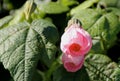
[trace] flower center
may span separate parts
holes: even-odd
[[[81,46],[79,44],[73,43],[74,44],[70,45],[69,50],[70,48],[70,51],[78,52],[80,50]]]

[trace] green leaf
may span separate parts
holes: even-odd
[[[72,18],[76,18],[80,20],[82,24],[82,25],[85,29],[89,29],[102,15],[101,12],[97,11],[93,9],[82,9],[84,10],[80,10],[72,16],[74,17]]]
[[[116,7],[120,8],[120,4],[119,6],[120,3],[120,0],[108,0],[110,1],[104,0],[100,0],[98,3],[98,5],[103,5],[105,7]]]
[[[37,20],[34,20],[32,24],[32,26],[35,30],[35,31],[40,33],[42,38],[45,45],[45,48],[47,49],[43,49],[43,53],[41,55],[41,57],[40,57],[43,62],[49,67],[53,61],[55,56],[56,50],[57,50],[55,45],[54,45],[58,39],[58,32],[54,25],[52,24],[50,24],[52,23],[47,21],[45,22],[46,21],[42,22]]]
[[[87,70],[90,77],[91,81],[115,81],[115,75],[116,71],[118,68],[117,64],[116,63],[111,61],[111,59],[104,55],[100,54],[88,54],[85,59],[85,63],[84,64]]]
[[[32,20],[36,19],[40,19],[44,18],[46,14],[44,14],[46,13],[39,10],[38,9],[37,7],[35,10],[31,15]]]
[[[21,8],[17,10],[15,10],[14,14],[11,15],[13,15],[13,19],[9,22],[9,25],[18,24],[16,23],[23,22],[25,20],[24,7]]]
[[[9,70],[11,74],[15,81],[32,81],[32,78],[34,80],[34,76],[32,76],[36,74],[36,66],[38,62],[39,59],[41,59],[43,53],[48,57],[47,53],[44,53],[45,50],[46,52],[46,44],[49,42],[54,45],[57,40],[58,36],[58,33],[54,25],[51,23],[47,21],[40,19],[42,20],[35,20],[30,24],[26,22],[24,22],[12,25],[1,29],[0,32],[0,62],[2,62],[5,68]],[[47,60],[49,63],[49,57],[48,59],[44,58],[43,61]],[[52,35],[54,32],[54,36]],[[53,49],[55,50],[54,47]]]
[[[49,42],[49,43],[46,44],[46,49],[48,56],[49,60],[46,60],[47,65],[49,65],[50,66],[55,59],[55,56],[57,49],[55,45]],[[48,63],[48,61],[49,61],[49,62]]]
[[[110,7],[105,9],[109,12],[111,12],[115,14],[120,17],[120,8],[118,8]]]
[[[116,36],[120,30],[119,27],[119,17],[113,13],[112,12],[110,13],[106,13],[100,10],[98,11],[99,10],[87,9],[83,9],[85,10],[80,10],[78,14],[77,12],[74,16],[73,14],[73,18],[75,18],[79,19],[82,23],[82,27],[89,32],[93,39],[93,45],[92,49],[93,47],[92,51],[96,53],[106,52],[108,48],[110,48],[114,43],[116,39]]]
[[[76,7],[71,10],[70,14],[72,14],[72,15],[78,12],[79,12],[79,10],[85,9],[91,7],[93,4],[98,2],[100,0],[87,0],[85,1]]]
[[[80,71],[75,72],[71,73],[73,72],[68,72],[63,68],[65,67],[60,66],[53,74],[53,81],[90,81],[87,73],[84,67],[79,70]]]
[[[68,11],[70,9],[68,7],[56,2],[48,2],[40,4],[39,3],[38,8],[39,10],[48,14],[57,14]]]
[[[49,42],[53,43],[54,45],[58,39],[58,33],[56,28],[55,25],[54,25],[50,22],[46,20],[41,19],[39,20],[35,20],[32,22],[32,26],[35,30],[41,34],[44,42],[46,44]]]
[[[120,0],[118,0],[117,3],[117,7],[120,8]]]
[[[115,81],[120,81],[120,67],[116,72],[115,76],[116,74],[115,78]]]
[[[78,4],[77,0],[59,0],[57,1],[66,6],[71,6],[77,4]]]

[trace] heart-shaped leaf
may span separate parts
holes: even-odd
[[[9,70],[15,81],[32,81],[33,78],[33,81],[34,81],[33,76],[35,74],[36,68],[37,63],[39,59],[46,63],[46,59],[48,64],[49,62],[48,53],[50,52],[51,54],[51,51],[48,52],[47,50],[49,45],[47,45],[48,43],[52,46],[53,44],[53,47],[58,37],[58,33],[54,25],[51,23],[47,21],[40,19],[42,20],[34,20],[30,25],[27,21],[20,23],[5,27],[0,30],[0,62],[2,62],[5,68]],[[45,57],[42,60],[43,53]],[[54,50],[56,49],[52,48],[50,49]],[[54,51],[52,54],[55,53]]]

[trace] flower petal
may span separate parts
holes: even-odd
[[[69,72],[75,72],[79,70],[83,65],[84,61],[84,56],[74,57],[70,55],[66,54],[63,54],[62,59],[62,61],[66,70]]]

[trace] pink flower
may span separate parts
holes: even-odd
[[[66,70],[69,72],[75,72],[79,70],[83,65],[84,61],[84,56],[83,55],[81,56],[74,57],[70,55],[64,54],[63,53],[62,60],[62,61]]]
[[[91,49],[92,45],[92,40],[88,32],[86,31],[81,27],[80,26],[79,24],[75,23],[71,25],[70,24],[70,28],[69,26],[66,31],[64,33],[61,38],[61,42],[60,47],[61,49],[64,54],[68,54],[72,56],[77,56],[84,55]]]
[[[74,21],[72,22],[74,23],[70,23],[67,25],[69,25],[66,30],[64,34],[62,35],[61,40],[60,47],[63,53],[62,60],[64,66],[67,71],[71,72],[75,72],[79,70],[83,65],[84,61],[84,57],[86,53],[87,54],[91,48],[92,46],[92,40],[88,32],[83,29],[80,25],[80,23],[76,20]]]

